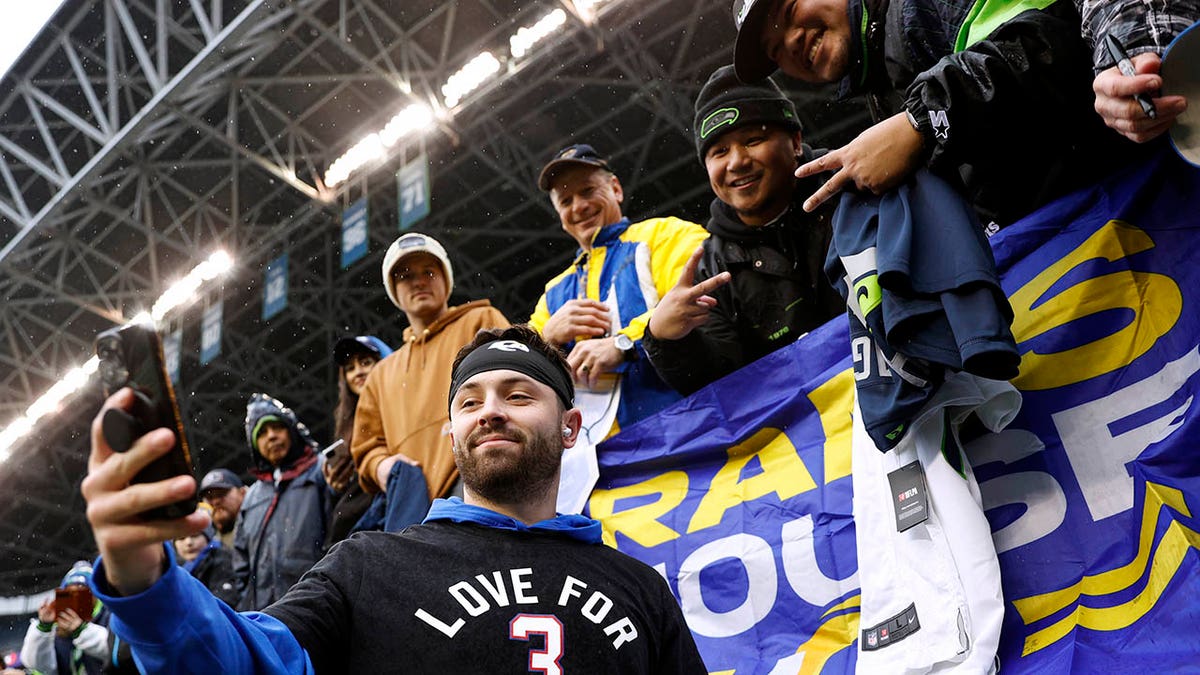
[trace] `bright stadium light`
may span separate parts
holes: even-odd
[[[412,104],[399,112],[391,119],[380,133],[380,139],[386,147],[392,147],[402,138],[413,133],[429,128],[433,122],[433,115],[429,107],[423,104]]]
[[[39,420],[60,410],[64,401],[85,386],[99,366],[99,357],[93,356],[81,366],[70,370],[48,390],[27,408],[26,412],[0,431],[0,461],[6,458],[16,442],[31,432]],[[192,300],[203,284],[216,278],[232,268],[233,260],[227,252],[219,249],[194,268],[183,278],[165,291],[154,304],[151,312],[139,312],[129,323],[156,323],[172,310]]]
[[[499,72],[501,64],[491,52],[484,51],[472,59],[458,71],[450,77],[441,89],[447,107],[452,108],[458,105],[463,97],[480,86],[491,76]]]
[[[555,9],[530,27],[522,27],[513,35],[509,39],[511,55],[515,58],[519,58],[530,52],[533,46],[551,34],[565,23],[567,19],[567,13],[561,9]]]
[[[340,157],[331,164],[326,173],[325,180],[327,186],[333,187],[345,181],[350,174],[369,162],[383,156],[384,148],[378,133],[371,133],[348,150]]]
[[[204,282],[211,280],[227,271],[232,265],[232,259],[224,250],[218,250],[197,266],[183,278],[168,288],[155,303],[151,311],[151,319],[155,322],[159,321],[172,309],[193,299],[195,295]]]
[[[335,187],[345,181],[353,173],[369,163],[382,158],[388,150],[403,138],[430,127],[433,122],[433,114],[427,105],[417,103],[408,106],[392,117],[382,130],[370,134],[353,146],[331,164],[325,173],[324,182],[327,187]]]
[[[91,374],[98,370],[99,358],[94,356],[82,366],[71,370],[28,408],[25,416],[32,424],[45,415],[58,411],[65,398],[82,388],[87,382]]]
[[[571,0],[578,14],[585,23],[590,24],[594,22],[599,8],[610,0]]]
[[[425,105],[413,104],[401,111],[391,119],[383,129],[370,133],[329,164],[323,177],[325,199],[332,200],[336,188],[365,167],[386,157],[388,150],[402,138],[433,126],[435,112]],[[451,118],[452,112],[467,96],[501,72],[504,65],[491,51],[482,51],[446,80],[441,89],[444,107],[435,105],[437,116],[445,121]],[[536,45],[563,27],[568,22],[568,13],[560,8],[548,13],[532,25],[519,28],[509,39],[510,57],[508,74],[516,73],[515,61],[529,55]],[[609,4],[613,0],[571,0],[566,9],[573,11],[584,24],[593,25],[600,8]],[[405,81],[397,85],[408,94],[413,88]]]
[[[0,431],[0,460],[7,458],[10,448],[21,438],[27,434],[32,430],[33,423],[27,417],[23,416],[18,418],[2,431]]]

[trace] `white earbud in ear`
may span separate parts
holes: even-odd
[[[572,433],[570,428],[566,427],[563,427],[562,431],[562,435],[565,437],[569,437]]]

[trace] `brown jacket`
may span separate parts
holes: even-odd
[[[369,375],[357,405],[351,449],[362,487],[372,494],[387,488],[376,483],[376,468],[386,457],[401,452],[417,461],[423,470],[431,499],[445,496],[458,477],[449,439],[448,393],[453,360],[459,349],[472,340],[477,331],[484,328],[509,327],[509,321],[485,299],[451,308],[418,336],[411,327],[405,329],[403,346],[378,364]]]

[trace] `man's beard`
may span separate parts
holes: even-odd
[[[478,496],[495,503],[514,504],[532,501],[557,484],[563,449],[561,439],[551,433],[528,434],[511,426],[480,428],[473,431],[464,442],[455,442],[453,452],[465,487]],[[481,457],[478,452],[473,453],[466,451],[478,438],[490,434],[499,434],[513,440],[523,448],[516,456],[510,455]]]
[[[236,521],[236,513],[231,517],[227,518],[223,516],[218,517],[214,512],[212,519],[213,525],[218,532],[224,534],[231,532]]]

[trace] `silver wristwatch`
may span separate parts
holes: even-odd
[[[625,361],[635,360],[637,353],[634,340],[624,333],[619,333],[615,335],[614,342],[616,348],[622,352]]]

